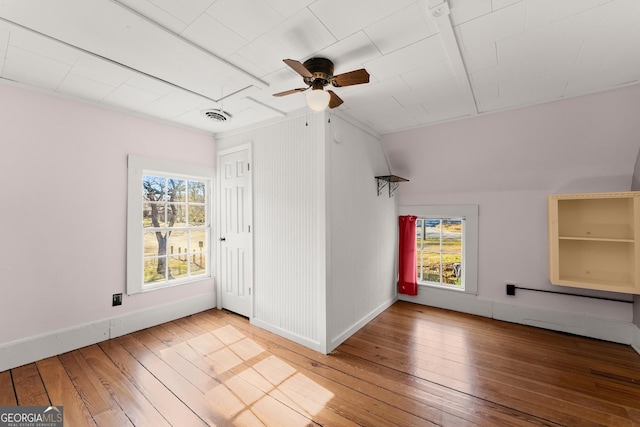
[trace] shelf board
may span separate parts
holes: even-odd
[[[590,278],[573,276],[561,276],[555,284],[556,285],[596,289],[614,292],[631,293],[637,293],[637,289],[632,281],[626,281],[622,282],[618,281],[612,281],[594,280]]]
[[[558,240],[570,240],[579,241],[602,242],[610,242],[629,243],[633,243],[636,241],[633,239],[616,238],[596,237],[582,237],[564,236],[560,236]]]
[[[388,185],[389,193],[389,197],[392,197],[393,193],[398,186],[400,182],[407,182],[410,180],[393,175],[385,175],[383,176],[377,176],[375,177],[377,184],[377,195],[380,196],[384,187]]]
[[[377,176],[374,178],[390,182],[407,182],[410,180],[393,175],[386,175],[384,176]]]

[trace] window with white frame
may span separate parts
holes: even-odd
[[[211,277],[210,269],[211,203],[211,183],[212,169],[137,156],[129,156],[128,236],[127,269],[127,293],[131,294],[203,279]]]
[[[425,282],[445,286],[452,286],[464,290],[465,286],[464,279],[464,234],[465,218],[437,218],[419,217],[416,221],[416,240],[417,274],[418,282]]]
[[[442,289],[449,289],[477,295],[477,258],[478,236],[478,205],[422,205],[420,206],[400,206],[400,215],[413,215],[418,217],[416,224],[416,245],[417,279],[419,285],[435,287]]]

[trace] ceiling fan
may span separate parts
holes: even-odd
[[[333,76],[334,66],[333,62],[325,58],[312,58],[302,63],[292,59],[285,59],[282,61],[303,77],[303,81],[308,86],[305,88],[298,88],[274,94],[273,96],[279,97],[305,91],[312,87],[312,90],[307,93],[307,103],[310,108],[316,111],[323,111],[326,107],[335,108],[342,104],[343,100],[331,90],[324,90],[324,87],[330,84],[335,87],[340,87],[368,83],[370,75],[364,68]]]

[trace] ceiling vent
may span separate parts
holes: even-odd
[[[201,111],[203,115],[208,118],[215,122],[221,123],[225,123],[231,120],[232,116],[227,112],[223,110],[219,109],[208,109]]]

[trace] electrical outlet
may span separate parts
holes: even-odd
[[[119,294],[113,294],[112,301],[112,306],[118,306],[122,304],[122,293],[117,293]]]
[[[507,284],[506,287],[506,294],[511,296],[515,296],[515,293],[516,285],[512,284]]]

